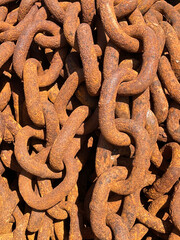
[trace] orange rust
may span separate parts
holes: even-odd
[[[179,181],[180,133],[179,129],[180,111],[179,87],[180,73],[179,63],[180,15],[178,1],[152,0],[83,0],[79,1],[37,0],[6,1],[0,0],[0,75],[1,79],[0,90],[0,188],[0,239],[9,240],[61,239],[82,240],[102,239],[135,240],[152,240],[161,239],[176,240],[180,239]]]

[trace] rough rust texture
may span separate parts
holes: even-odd
[[[53,0],[0,0],[0,171],[0,239],[5,240],[136,240],[180,240],[180,84],[180,1],[160,0],[69,0],[65,1]]]

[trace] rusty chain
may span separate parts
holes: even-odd
[[[156,240],[160,239],[180,240],[180,82],[180,1],[150,0],[82,0],[78,1],[38,0],[0,0],[0,74],[1,78],[0,99],[0,186],[0,239],[5,240],[89,240],[93,239],[108,240]]]

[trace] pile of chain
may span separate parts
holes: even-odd
[[[82,0],[78,1],[36,0],[0,0],[0,172],[0,240],[64,240],[96,239],[105,240],[154,240],[161,239],[180,240],[180,82],[180,1],[134,0]]]

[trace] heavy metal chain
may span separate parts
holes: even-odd
[[[7,240],[78,240],[82,239],[119,240],[155,240],[159,239],[180,240],[180,77],[180,2],[160,0],[69,0],[65,1],[51,0],[0,0],[0,156],[0,240]]]

